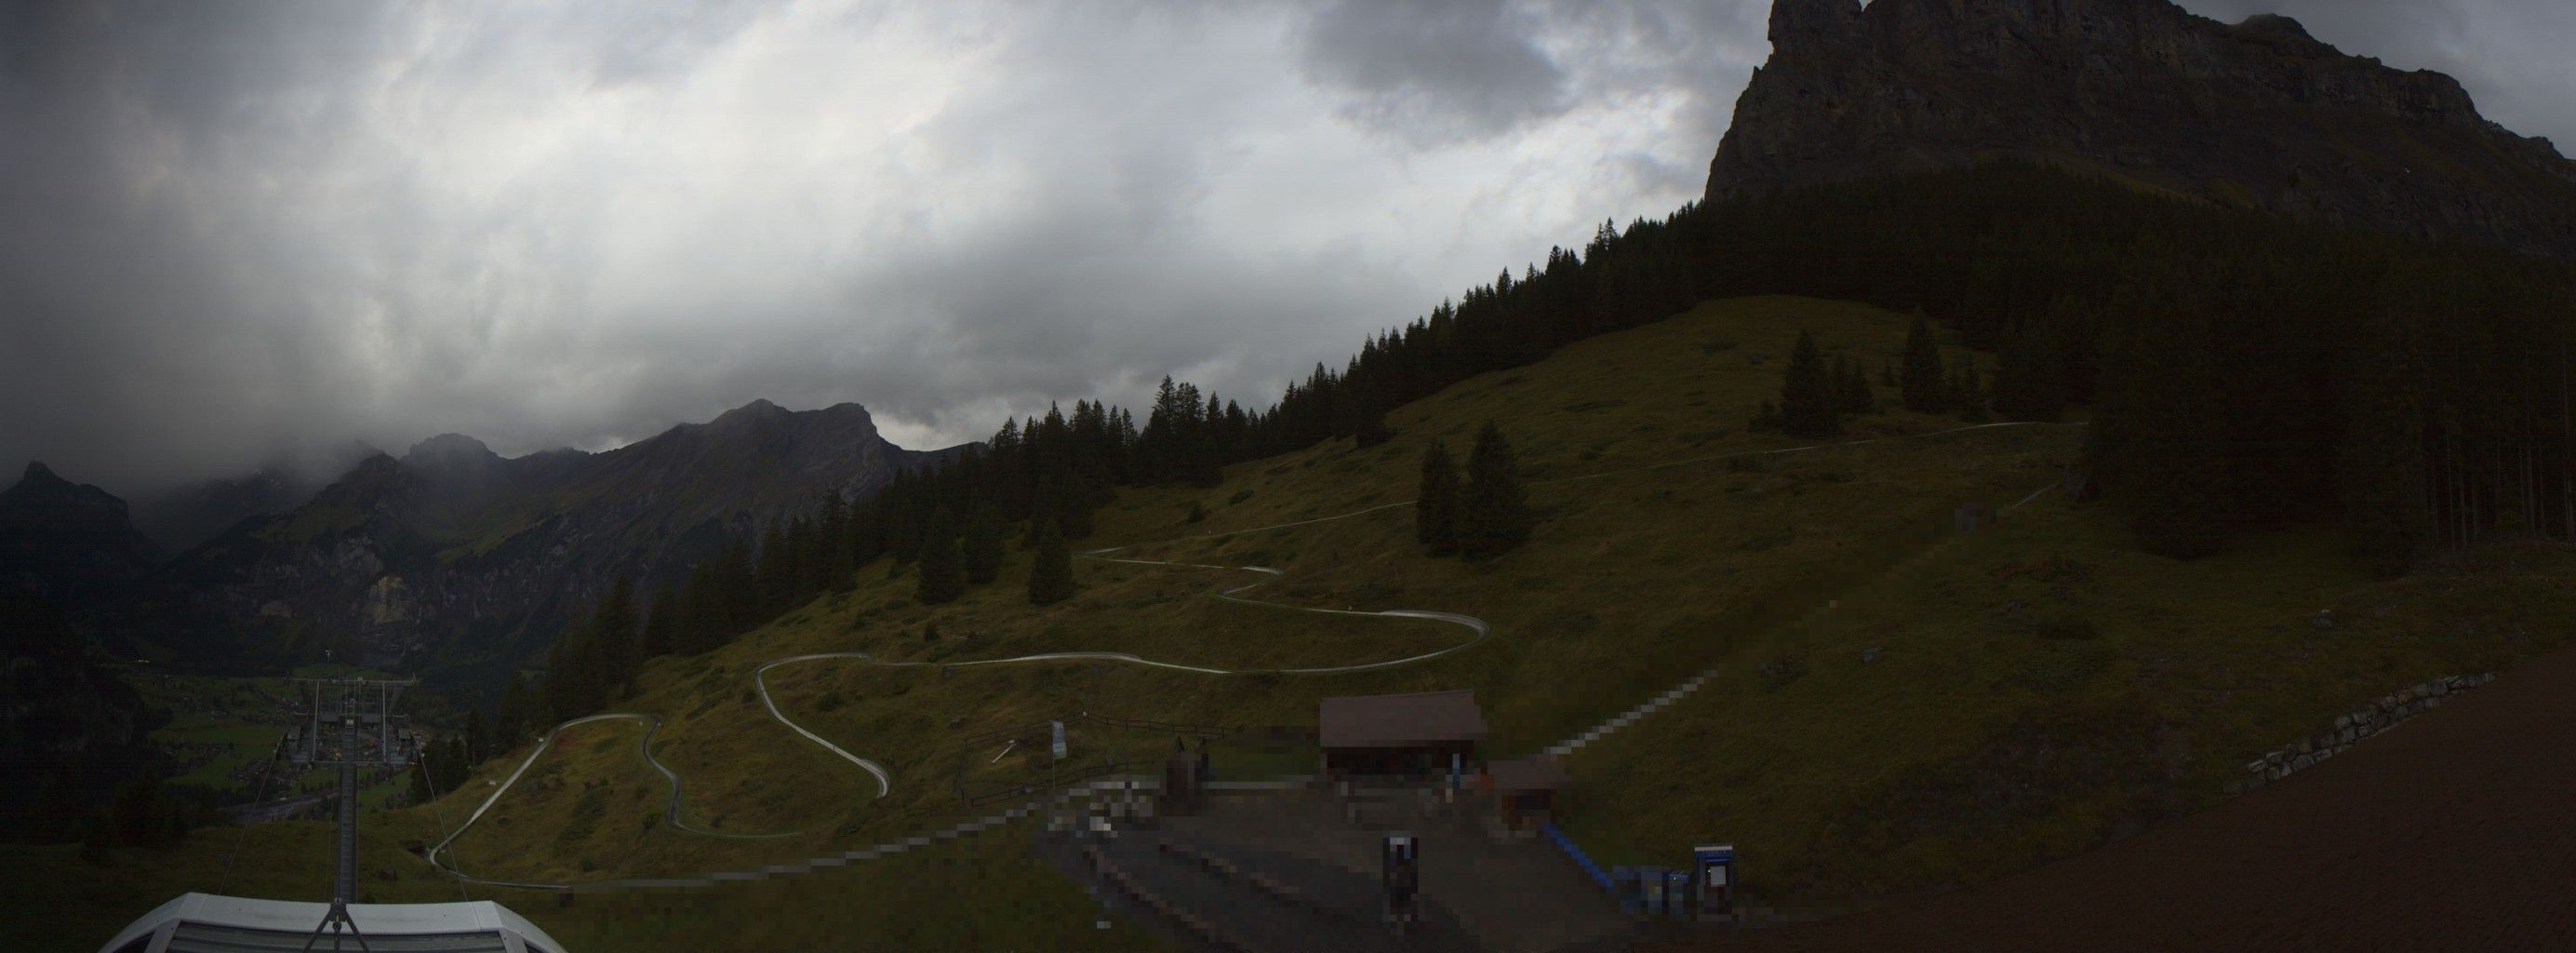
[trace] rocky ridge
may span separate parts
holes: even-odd
[[[2576,256],[2576,167],[2544,139],[2520,137],[2481,117],[2463,87],[2440,72],[2398,70],[2319,42],[2289,17],[2263,15],[2230,25],[2191,14],[2164,0],[1875,0],[1776,0],[1770,19],[1771,58],[1752,76],[1712,164],[1705,197],[1715,200],[1869,177],[1952,168],[2002,156],[2032,159],[2109,173],[2216,201],[2431,239],[2469,239],[2558,256]]]

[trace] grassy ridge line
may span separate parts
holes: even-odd
[[[1131,653],[1075,651],[955,662],[880,662],[867,653],[809,653],[768,660],[754,670],[754,686],[771,718],[873,775],[879,787],[878,798],[891,792],[891,776],[880,764],[852,753],[787,718],[772,699],[765,676],[771,668],[799,662],[846,658],[881,667],[957,667],[1051,661],[1111,661],[1210,675],[1274,672],[1281,674],[1334,674],[1378,670],[1430,660],[1477,645],[1490,636],[1490,625],[1474,616],[1430,610],[1336,610],[1242,598],[1237,594],[1273,580],[1266,579],[1216,592],[1216,598],[1245,604],[1332,615],[1415,618],[1446,622],[1475,629],[1476,639],[1430,652],[1388,661],[1329,667],[1235,670],[1182,665],[1142,658]],[[741,835],[697,829],[678,822],[680,779],[650,755],[649,734],[661,721],[639,713],[615,713],[577,719],[558,725],[465,822],[427,855],[435,865],[440,850],[467,831],[543,755],[559,731],[580,724],[618,718],[642,719],[649,724],[644,759],[673,784],[669,810],[675,827],[691,833],[721,837],[774,837],[794,834]],[[1533,482],[1551,485],[1757,456],[1767,456],[2010,427],[2051,426],[2029,421],[1966,426],[1938,431],[1695,457]],[[1412,504],[1407,500],[1332,515],[1258,527],[1163,540],[1150,540],[1085,551],[1083,557],[1113,563],[1265,573],[1275,579],[1285,574],[1276,568],[1108,558],[1104,554],[1156,543],[1209,539],[1348,519]],[[491,886],[559,888],[569,885],[480,879],[443,866],[460,878]],[[1611,719],[1634,721],[1633,710]],[[652,886],[656,881],[637,879],[636,886]],[[945,829],[951,833],[974,823]],[[811,858],[807,865],[828,858]],[[708,875],[722,880],[727,874]]]

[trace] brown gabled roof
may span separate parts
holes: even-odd
[[[1321,699],[1319,715],[1319,743],[1322,748],[1394,748],[1446,742],[1483,740],[1487,732],[1471,688],[1447,691],[1390,695],[1335,697]]]
[[[1487,766],[1487,772],[1494,790],[1499,793],[1518,793],[1561,790],[1568,785],[1570,778],[1552,756],[1541,754],[1528,758],[1493,762]]]

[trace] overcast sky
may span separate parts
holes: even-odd
[[[129,496],[178,480],[240,471],[299,447],[361,438],[396,451],[439,431],[468,432],[508,455],[565,445],[601,450],[765,396],[795,410],[857,400],[899,444],[931,447],[984,436],[1007,415],[1092,395],[1135,406],[1167,372],[1257,405],[1320,359],[1338,365],[1367,333],[1420,316],[1444,296],[1587,238],[1601,219],[1661,215],[1697,195],[1734,98],[1767,49],[1761,0],[1594,2],[751,3],[315,2],[10,3],[0,7],[0,483],[31,458]],[[2576,4],[2546,0],[2191,0],[2186,7],[2224,19],[2277,8],[2344,50],[2458,75],[2490,118],[2576,144]]]

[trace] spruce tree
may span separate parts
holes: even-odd
[[[1910,410],[1923,413],[1941,413],[1950,409],[1950,385],[1945,375],[1938,347],[1928,319],[1918,313],[1909,332],[1899,388],[1904,406]]]
[[[1443,556],[1456,552],[1459,544],[1459,476],[1443,442],[1435,441],[1426,448],[1423,459],[1416,508],[1417,540],[1430,556]]]
[[[1825,436],[1839,432],[1840,428],[1835,403],[1835,383],[1811,331],[1802,331],[1792,352],[1781,392],[1780,413],[1781,428],[1787,434],[1804,437]]]
[[[1533,519],[1528,509],[1515,457],[1505,437],[1496,425],[1489,420],[1479,432],[1471,453],[1457,521],[1460,552],[1472,559],[1490,558],[1516,547],[1527,539]]]
[[[1043,606],[1071,598],[1075,588],[1070,561],[1070,551],[1060,530],[1051,522],[1045,522],[1041,528],[1028,582],[1029,602]]]
[[[964,556],[959,546],[955,519],[944,506],[933,511],[926,525],[919,555],[919,573],[915,600],[926,605],[951,602],[964,594],[967,578]]]
[[[1876,412],[1876,401],[1865,372],[1846,355],[1839,355],[1835,363],[1836,391],[1836,408],[1838,413],[1846,415],[1864,415]]]
[[[997,578],[1003,554],[1003,529],[999,513],[989,500],[979,500],[972,508],[965,528],[962,549],[966,580],[972,584],[988,583]]]

